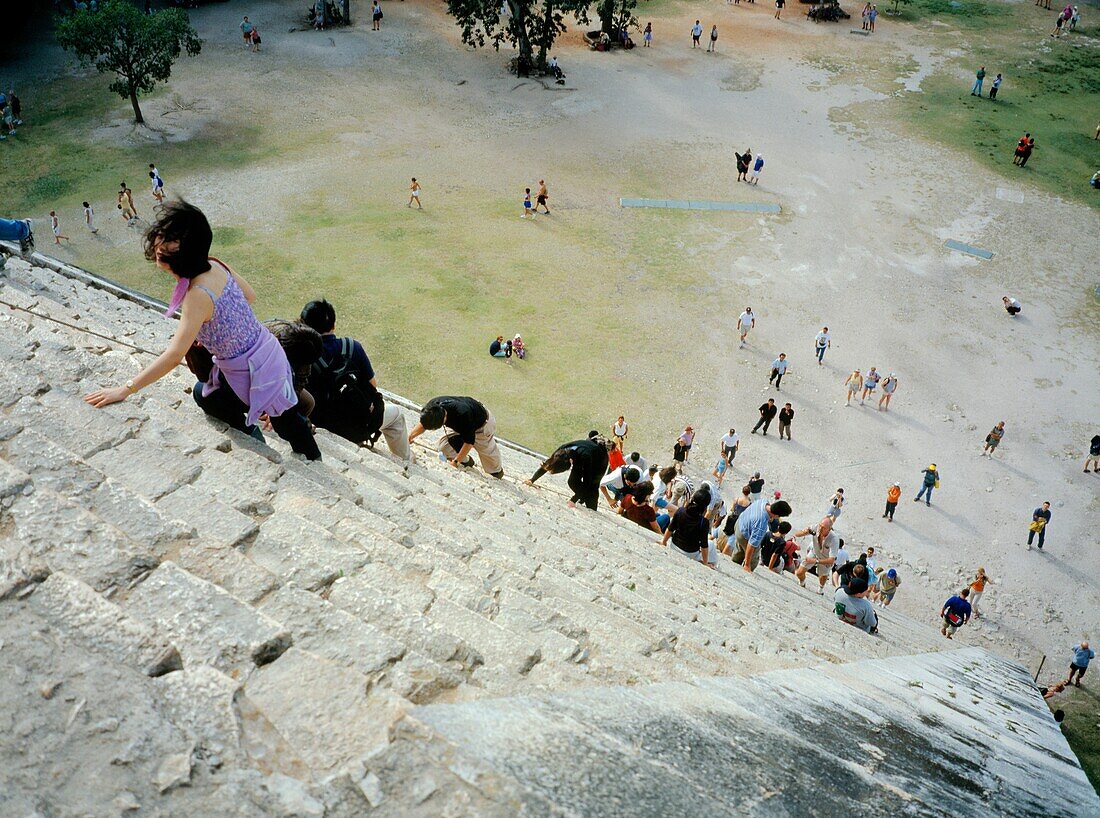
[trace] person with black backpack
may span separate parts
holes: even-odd
[[[335,336],[336,314],[331,304],[323,299],[309,302],[302,311],[300,321],[321,334],[322,354],[312,366],[307,385],[308,390],[317,403],[309,419],[317,426],[358,444],[372,447],[379,437],[384,437],[391,454],[408,463],[413,461],[404,416],[399,407],[386,404],[378,389],[376,374],[361,344],[353,338]]]

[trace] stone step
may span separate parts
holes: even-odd
[[[124,605],[129,613],[156,623],[178,647],[186,665],[209,664],[232,675],[247,673],[255,665],[265,665],[280,656],[291,644],[290,634],[283,625],[247,605],[221,588],[186,571],[171,562],[165,562],[130,593]]]
[[[175,519],[187,522],[204,545],[215,546],[224,549],[232,548],[254,536],[260,528],[255,520],[220,501],[216,497],[199,490],[192,485],[182,485],[174,491],[161,497],[154,505],[163,514]]]
[[[497,666],[516,676],[524,676],[543,658],[538,644],[525,635],[510,630],[445,598],[439,598],[433,604],[430,614],[432,621],[438,622],[475,649],[482,657],[486,666]]]
[[[269,516],[273,511],[271,501],[275,493],[278,482],[284,471],[284,467],[250,451],[235,448],[229,453],[208,449],[197,455],[202,471],[191,485],[197,490],[249,516]]]
[[[29,598],[30,605],[51,628],[67,641],[79,641],[84,647],[113,661],[128,665],[149,676],[159,676],[180,669],[182,664],[179,652],[148,622],[135,619],[80,580],[63,572],[56,572],[46,579]]]
[[[359,575],[337,579],[328,591],[327,599],[335,605],[388,634],[409,648],[439,663],[457,662],[467,671],[482,663],[483,659],[460,638],[432,622],[420,612],[409,608],[392,599],[386,588],[378,588]]]
[[[295,587],[283,587],[269,596],[259,607],[260,611],[285,625],[291,634],[295,645],[336,663],[353,669],[370,679],[376,678],[404,656],[406,649],[404,644],[313,593]]]
[[[132,585],[158,566],[160,559],[153,545],[133,539],[82,508],[81,504],[44,488],[15,496],[8,512],[14,528],[9,539],[0,539],[0,546],[11,560],[18,553],[24,553],[44,561],[52,571],[64,571],[80,579],[101,593],[110,593]]]
[[[366,676],[315,654],[292,647],[276,660],[253,673],[245,683],[244,692],[302,759],[318,774],[333,773],[357,758],[366,756],[387,746],[390,727],[404,712],[401,698],[379,691],[368,696]]]
[[[89,407],[78,398],[53,389],[36,398],[24,397],[11,408],[10,417],[81,458],[86,460],[96,453],[116,446],[133,437],[134,429],[130,424],[144,416],[127,401],[96,412],[88,411]],[[72,423],[73,418],[80,418],[80,423]]]
[[[368,562],[369,555],[363,551],[339,540],[322,528],[288,512],[277,512],[263,522],[255,539],[245,550],[249,558],[284,582],[290,582],[311,591],[327,587],[340,577],[353,574]]]
[[[116,446],[91,456],[87,461],[93,466],[149,501],[154,502],[183,486],[194,482],[202,470],[202,466],[196,457],[150,445],[150,441],[129,439]]]

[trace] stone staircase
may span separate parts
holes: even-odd
[[[828,601],[766,571],[749,576],[728,563],[714,573],[668,553],[640,529],[609,514],[568,510],[550,478],[537,490],[520,485],[537,461],[521,451],[505,450],[505,481],[457,472],[420,447],[413,467],[319,432],[323,463],[306,463],[271,433],[266,445],[206,419],[187,394],[193,378],[183,368],[124,403],[96,411],[81,402],[82,393],[132,377],[150,357],[118,342],[158,352],[174,326],[149,309],[12,257],[0,282],[0,333],[0,515],[0,721],[1,726],[0,815],[103,814],[363,815],[380,808],[442,814],[430,769],[399,783],[379,777],[368,760],[390,758],[396,734],[409,741],[409,712],[420,706],[464,706],[488,698],[726,677],[939,650],[944,645],[930,626],[884,611],[880,639],[837,622]],[[451,806],[461,814],[482,814],[463,790]]]

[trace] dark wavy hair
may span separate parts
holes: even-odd
[[[194,278],[210,269],[208,258],[212,241],[212,230],[206,217],[198,208],[182,200],[177,200],[161,205],[157,219],[144,233],[144,256],[151,261],[157,261],[157,246],[178,241],[177,250],[161,253],[161,260],[178,276],[189,279]]]

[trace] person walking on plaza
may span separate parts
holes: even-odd
[[[244,16],[239,26],[242,34],[244,45],[254,52],[255,48],[253,42],[253,32],[255,31],[255,27],[249,20],[247,16]]]
[[[69,237],[62,234],[59,219],[55,211],[51,210],[49,214],[51,222],[51,227],[53,234],[55,237],[55,245],[60,245],[62,240],[70,241]]]
[[[687,461],[694,441],[695,433],[691,425],[685,427],[684,431],[679,435],[675,443],[673,452],[674,460],[682,471],[682,465]]]
[[[162,204],[165,198],[164,183],[154,165],[150,165],[149,175],[151,183],[152,195],[157,204]]]
[[[901,493],[900,484],[895,482],[888,489],[887,493],[885,510],[882,516],[890,522],[893,522],[894,516]]]
[[[652,22],[647,22],[646,26],[643,33],[643,47],[651,47],[652,37]]]
[[[888,411],[892,397],[897,388],[898,380],[894,373],[890,373],[881,383],[883,395],[880,397],[878,407],[880,411]]]
[[[574,441],[559,446],[546,461],[542,463],[525,483],[531,487],[544,474],[557,474],[569,470],[568,484],[573,493],[567,505],[572,509],[578,502],[593,510],[597,510],[600,491],[600,482],[608,468],[608,441],[595,433],[591,433],[587,439]]]
[[[746,347],[746,340],[749,333],[755,326],[755,318],[751,307],[746,307],[744,312],[739,317],[738,322],[738,326],[740,333],[740,348]]]
[[[779,438],[782,440],[785,436],[788,441],[791,440],[791,425],[794,416],[794,412],[791,403],[787,402],[778,414],[778,426]]]
[[[760,417],[756,424],[750,432],[754,435],[763,426],[763,435],[767,435],[770,424],[776,416],[778,412],[778,408],[775,403],[774,399],[769,398],[766,402],[759,407],[759,411]]]
[[[716,45],[718,37],[717,25],[713,25],[710,34],[710,40],[707,51],[710,53],[716,52]]]
[[[991,459],[1004,435],[1005,431],[1005,421],[1000,421],[994,426],[985,439],[985,445],[982,452],[983,455],[987,454]]]
[[[1092,464],[1093,468],[1093,473],[1100,473],[1100,434],[1093,436],[1090,442],[1089,451],[1084,464],[1083,473],[1089,473],[1089,465]]]
[[[858,394],[863,387],[863,377],[859,369],[855,369],[848,377],[844,383],[847,395],[846,402],[846,406],[850,406],[850,402],[853,397]]]
[[[982,90],[984,79],[986,75],[985,67],[983,64],[978,70],[975,76],[976,78],[970,95],[982,97]]]
[[[863,406],[867,397],[872,396],[877,387],[882,375],[878,374],[876,367],[872,366],[864,379],[864,384],[860,400],[860,405]]]
[[[785,0],[776,0],[776,11],[774,17],[777,20],[781,19],[781,15],[785,4]]]
[[[752,169],[752,175],[751,184],[757,185],[763,168],[765,164],[765,161],[761,153],[757,153]]]
[[[920,500],[923,496],[926,501],[926,505],[929,507],[933,489],[939,487],[940,481],[940,474],[935,463],[931,463],[929,467],[922,471],[923,477],[923,482],[922,486],[914,500],[916,502]]]
[[[1045,501],[1041,507],[1035,509],[1033,513],[1033,519],[1029,526],[1029,532],[1027,542],[1027,547],[1029,552],[1037,533],[1038,537],[1038,542],[1037,546],[1039,550],[1043,550],[1045,538],[1045,532],[1051,518],[1050,501]]]
[[[494,478],[501,479],[504,475],[499,449],[495,437],[495,418],[483,404],[471,397],[441,396],[432,399],[422,407],[419,421],[408,434],[409,444],[427,431],[445,429],[438,443],[441,459],[457,468],[472,467],[475,463],[469,453],[473,450],[477,451],[483,470]]]
[[[951,597],[945,602],[941,610],[941,617],[943,624],[940,632],[950,640],[960,627],[969,621],[972,610],[971,605],[967,599],[971,593],[968,587],[962,589],[959,594]]]
[[[531,195],[531,191],[529,187],[525,189],[525,194],[523,202],[524,213],[520,218],[535,218],[535,213],[532,206]]]
[[[313,424],[360,445],[373,445],[379,436],[383,437],[391,453],[406,464],[413,461],[404,413],[398,406],[386,403],[380,395],[376,373],[361,343],[349,337],[338,337],[335,333],[337,315],[334,308],[326,299],[307,302],[300,314],[300,321],[321,335],[322,353],[312,366],[306,388],[316,401],[310,419]]]
[[[1081,681],[1092,659],[1095,658],[1095,651],[1090,648],[1088,641],[1081,641],[1079,645],[1072,648],[1073,658],[1070,665],[1069,671],[1069,675],[1065,681],[1065,685],[1073,684],[1077,687],[1081,687]],[[1076,680],[1073,678],[1076,674]]]
[[[625,420],[624,416],[619,416],[616,421],[611,427],[612,439],[618,443],[621,447],[625,445],[627,437],[629,433],[629,427]]]
[[[545,215],[549,215],[550,213],[547,203],[549,196],[547,187],[545,181],[540,178],[538,185],[539,185],[536,196],[536,202],[534,210],[537,214],[539,206],[543,207]]]
[[[18,242],[20,246],[20,254],[25,260],[30,260],[35,250],[35,245],[31,219],[15,220],[0,218],[0,240]]]
[[[379,0],[373,0],[372,11],[372,31],[380,31],[380,27],[383,17],[383,13],[380,5]]]
[[[736,456],[740,441],[740,436],[736,433],[735,428],[730,427],[728,434],[721,439],[721,454],[727,465],[732,465]]]
[[[823,359],[827,350],[831,347],[831,337],[829,332],[829,328],[825,325],[815,338],[815,352],[820,366],[823,365]]]
[[[94,235],[98,233],[98,229],[94,225],[94,211],[89,202],[86,201],[82,203],[85,223],[88,230]]]
[[[422,210],[420,195],[422,189],[416,177],[412,177],[409,188],[410,196],[407,206],[411,208],[415,201],[417,210]]]
[[[785,353],[780,353],[777,359],[772,362],[771,373],[769,379],[769,384],[774,383],[776,389],[779,390],[781,381],[789,366]]]
[[[989,100],[994,101],[996,100],[999,89],[1003,82],[1002,74],[998,73],[992,83],[992,85],[988,96]]]
[[[122,401],[176,369],[196,341],[209,353],[209,372],[192,388],[193,399],[204,412],[237,430],[262,440],[263,436],[257,424],[265,414],[275,432],[309,460],[322,459],[310,425],[298,406],[299,400],[290,363],[279,341],[257,318],[251,306],[257,294],[243,277],[209,254],[213,235],[209,222],[199,209],[181,200],[164,205],[156,222],[144,233],[145,257],[177,279],[165,316],[173,317],[180,312],[177,328],[165,351],[122,386],[96,390],[83,399],[97,409]]]
[[[736,181],[744,181],[748,182],[748,176],[747,176],[752,158],[752,153],[751,149],[746,149],[743,154],[735,152],[735,159],[738,175]],[[1100,133],[1100,127],[1097,132]]]
[[[702,27],[700,21],[696,20],[694,25],[691,30],[692,44],[693,49],[699,47],[702,33]]]
[[[140,217],[133,200],[132,191],[123,180],[120,184],[120,188],[117,197],[119,208],[123,211],[123,215],[129,225],[132,225]]]
[[[970,582],[969,587],[971,592],[970,601],[973,611],[973,618],[978,619],[981,615],[978,604],[984,594],[986,584],[993,584],[992,579],[987,576],[984,568],[978,568],[974,579]]]

